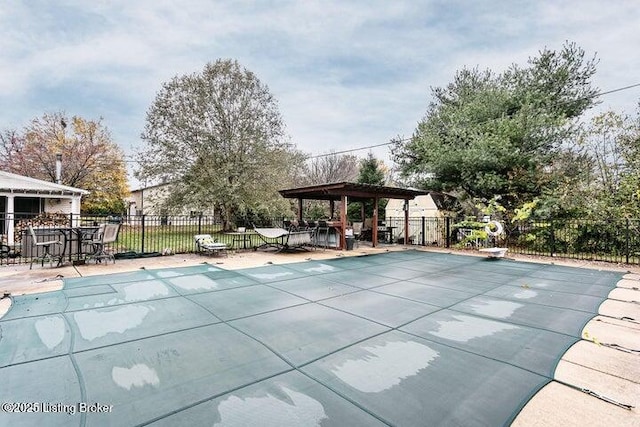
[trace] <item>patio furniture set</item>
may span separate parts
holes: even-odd
[[[339,235],[343,232],[341,223],[327,220],[309,221],[285,220],[282,227],[257,227],[253,224],[253,230],[248,232],[245,228],[241,227],[237,231],[224,233],[232,238],[232,244],[228,245],[218,241],[209,234],[200,234],[193,236],[197,252],[206,255],[227,256],[229,248],[248,249],[247,243],[251,246],[251,236],[257,236],[263,243],[254,249],[276,248],[277,252],[313,248],[334,248],[341,249]],[[354,222],[352,226],[348,227],[344,230],[347,240],[353,238],[353,243],[357,244],[357,242],[371,236],[371,230],[363,229],[363,222]],[[379,233],[387,237],[386,241],[392,241],[393,227],[380,226],[378,230]],[[352,249],[349,243],[347,249]]]
[[[117,240],[120,224],[112,223],[93,226],[59,227],[35,228],[29,225],[22,247],[26,256],[30,258],[30,270],[34,262],[39,263],[43,266],[45,262],[49,262],[52,267],[55,260],[56,266],[60,266],[67,260],[72,263],[84,263],[92,259],[97,263],[111,259],[115,264],[115,258],[109,246]]]

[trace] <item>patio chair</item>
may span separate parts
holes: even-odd
[[[60,266],[62,262],[62,255],[53,255],[51,252],[51,246],[62,246],[63,242],[58,239],[56,240],[47,240],[39,242],[35,231],[31,225],[27,227],[32,240],[31,244],[32,248],[32,253],[30,267],[31,271],[34,260],[40,261],[42,267],[44,266],[44,262],[48,260],[53,267],[53,260],[57,259],[58,263],[57,266]],[[43,254],[38,256],[39,248],[43,248]]]
[[[3,244],[0,244],[0,265],[2,265],[4,260],[6,259],[7,264],[10,262],[8,261],[11,256],[11,247],[7,245]]]
[[[196,244],[197,252],[201,254],[208,255],[222,255],[228,256],[228,247],[226,244],[215,241],[210,234],[201,234],[193,236]]]
[[[120,225],[119,223],[110,223],[108,224],[101,224],[95,236],[96,238],[90,241],[94,248],[94,252],[88,256],[88,259],[95,259],[96,263],[100,262],[104,259],[112,259],[115,265],[115,257],[112,251],[108,249],[108,246],[116,241],[119,233]]]
[[[358,243],[362,236],[363,224],[363,222],[353,222],[352,226],[354,238],[355,238],[355,244],[358,245]]]
[[[330,228],[326,220],[319,220],[316,228],[315,235],[315,243],[316,247],[322,246],[325,250],[329,245],[329,238]]]
[[[298,220],[296,219],[293,220],[288,222],[288,227],[286,223],[287,221],[285,221],[285,228],[289,231],[291,232],[300,231],[300,224]]]
[[[360,240],[366,240],[371,241],[372,239],[373,218],[366,218],[363,224],[360,235]]]

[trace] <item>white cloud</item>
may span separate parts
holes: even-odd
[[[458,68],[478,66],[500,72],[514,62],[523,64],[543,47],[559,48],[565,40],[573,40],[590,54],[597,52],[600,61],[594,81],[603,91],[639,82],[635,72],[640,65],[640,34],[637,30],[640,14],[636,1],[618,1],[603,5],[601,1],[529,2],[497,1],[492,3],[416,1],[253,1],[189,0],[178,3],[168,0],[105,0],[97,1],[69,0],[52,3],[43,1],[13,2],[0,11],[0,128],[20,126],[46,111],[65,110],[69,113],[95,118],[101,116],[126,151],[138,142],[148,108],[162,83],[174,76],[200,71],[205,63],[220,58],[235,58],[258,75],[276,96],[293,141],[303,150],[317,153],[385,142],[397,134],[409,136],[427,109],[431,86],[447,85]],[[603,97],[603,107],[632,112],[640,96],[638,89]]]

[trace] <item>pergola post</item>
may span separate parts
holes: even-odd
[[[372,247],[376,247],[378,242],[378,205],[379,199],[376,195],[376,197],[374,197],[373,216],[372,221]]]
[[[298,198],[298,218],[299,224],[301,224],[303,219],[303,200],[302,198]]]
[[[409,240],[409,200],[405,198],[403,207],[404,209],[404,234],[405,238],[404,240],[404,244],[407,245]]]
[[[342,227],[340,235],[340,245],[341,249],[346,249],[346,238],[347,216],[347,196],[342,194],[341,199],[340,220]]]

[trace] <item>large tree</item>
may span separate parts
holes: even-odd
[[[524,67],[514,65],[502,74],[474,69],[464,69],[456,74],[453,82],[446,87],[432,89],[433,101],[409,142],[399,141],[394,146],[395,159],[400,164],[404,176],[415,176],[418,185],[435,190],[454,191],[464,198],[492,200],[496,197],[510,210],[540,195],[558,179],[552,166],[562,151],[563,142],[575,134],[574,120],[593,104],[597,91],[589,80],[595,72],[596,59],[585,59],[585,52],[574,44],[567,42],[560,51],[543,50]]]
[[[18,174],[48,181],[56,181],[56,154],[62,154],[62,163],[61,184],[81,188],[91,192],[88,196],[83,197],[81,210],[85,213],[122,213],[125,208],[125,199],[129,192],[124,154],[117,144],[113,142],[110,132],[101,120],[88,120],[78,116],[68,117],[61,111],[36,118],[22,131],[5,131],[0,137],[0,168]]]
[[[303,163],[303,157],[287,139],[282,119],[275,100],[268,88],[251,72],[234,60],[219,60],[206,65],[202,72],[173,78],[162,86],[148,112],[146,126],[142,137],[147,145],[140,151],[137,177],[142,180],[172,182],[171,196],[166,200],[166,208],[188,205],[196,207],[215,206],[221,213],[226,227],[230,227],[238,215],[248,212],[270,215],[281,214],[290,209],[290,205],[279,196],[277,190],[289,185]]]
[[[309,185],[322,184],[338,182],[347,182],[355,180],[358,175],[358,158],[353,155],[342,155],[331,153],[331,154],[315,157],[309,160],[302,181]]]
[[[308,160],[302,173],[297,182],[303,185],[314,185],[339,182],[345,182],[354,181],[358,174],[358,158],[353,155],[344,155],[333,153],[329,154],[313,157]],[[314,200],[305,200],[303,208],[306,218],[313,219],[325,218],[330,216],[329,205],[326,201]]]
[[[385,173],[386,168],[383,162],[378,159],[370,152],[367,157],[360,160],[358,176],[356,182],[363,184],[384,185],[386,180]],[[362,221],[362,206],[364,206],[364,212],[365,218],[373,216],[373,201],[350,203],[348,210],[348,216],[351,221]],[[388,202],[388,199],[381,199],[378,204],[380,217],[384,218],[384,210]]]
[[[580,201],[587,215],[593,217],[618,218],[622,217],[633,218],[640,218],[640,110],[636,118],[610,111],[595,116],[577,141],[576,148],[586,157],[590,160],[586,175],[579,192],[574,189],[574,193],[581,194]]]
[[[369,152],[368,156],[360,161],[360,168],[358,174],[357,182],[366,184],[381,185],[385,185],[385,172],[383,169],[383,163],[373,156],[373,154]]]

